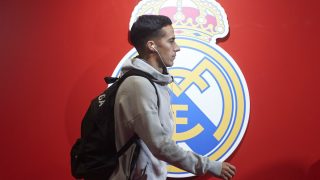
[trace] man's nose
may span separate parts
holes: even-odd
[[[174,52],[176,52],[180,51],[180,47],[176,44],[176,46],[174,50],[176,51]]]

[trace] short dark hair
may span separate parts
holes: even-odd
[[[129,32],[129,37],[128,37],[130,44],[134,46],[137,50],[139,53],[144,50],[144,46],[149,39],[152,38],[156,37],[160,37],[162,36],[161,31],[162,28],[168,25],[172,25],[172,21],[167,16],[159,15],[143,15],[138,17],[138,18],[133,24],[130,31]]]

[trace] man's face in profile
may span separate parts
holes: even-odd
[[[180,51],[180,47],[176,44],[174,30],[172,26],[171,25],[167,25],[161,29],[163,36],[155,40],[156,48],[160,54],[165,65],[165,66],[169,67],[173,66],[175,57],[176,57],[176,52]],[[160,58],[159,61],[161,61]]]

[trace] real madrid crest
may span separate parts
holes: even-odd
[[[175,30],[176,40],[181,49],[177,54],[174,64],[168,71],[174,76],[175,83],[170,88],[172,92],[172,106],[175,116],[175,133],[173,138],[179,146],[185,149],[190,150],[214,160],[223,161],[229,157],[239,144],[245,132],[248,123],[250,106],[248,87],[241,71],[231,56],[216,44],[216,39],[225,37],[228,33],[229,27],[225,12],[218,2],[211,0],[142,0],[135,8],[132,14],[130,22],[130,27],[138,16],[145,14],[159,14],[168,16],[173,22],[172,26]],[[168,164],[168,177],[187,177],[193,175]],[[122,59],[113,73],[113,76],[117,76],[124,61],[137,55],[136,49],[132,49]]]

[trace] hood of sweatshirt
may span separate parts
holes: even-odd
[[[148,73],[154,78],[153,81],[159,84],[166,85],[172,82],[173,81],[173,77],[169,74],[163,74],[158,71],[142,59],[136,57],[136,58],[126,60],[123,65],[121,71],[123,73],[124,73],[132,69],[136,69],[141,70]]]

